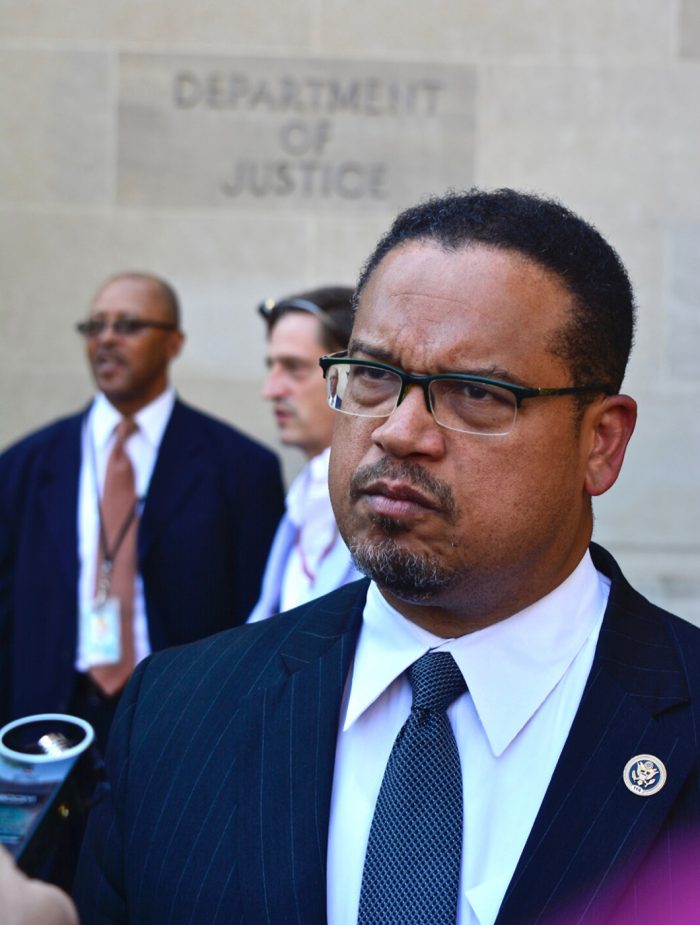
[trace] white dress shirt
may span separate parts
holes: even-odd
[[[323,572],[332,574],[336,571],[343,573],[347,570],[349,553],[339,535],[329,496],[328,483],[328,474],[330,451],[330,446],[309,461],[292,483],[286,498],[286,512],[297,529],[296,540],[290,552],[283,575],[280,598],[280,610],[285,611],[306,602],[322,593],[317,590],[319,579]]]
[[[329,925],[356,925],[364,857],[374,808],[393,741],[410,713],[412,694],[404,670],[429,650],[451,651],[469,688],[448,710],[461,761],[464,801],[464,832],[457,922],[461,925],[493,925],[507,887],[531,829],[579,705],[592,662],[609,591],[609,579],[597,572],[588,553],[567,580],[542,600],[499,623],[455,639],[444,640],[410,622],[388,605],[374,583],[370,585],[351,675],[346,688],[338,733],[329,834],[327,883]]]
[[[79,607],[86,607],[94,600],[99,530],[98,503],[102,493],[108,460],[116,438],[115,428],[123,417],[100,392],[92,404],[83,426],[78,511],[79,569],[78,592]],[[128,438],[125,447],[134,468],[135,490],[143,506],[164,432],[172,413],[176,397],[174,389],[168,388],[133,417],[139,429]],[[137,663],[150,653],[150,649],[142,578],[139,573],[135,581],[133,615],[135,658]],[[79,624],[76,670],[84,673],[90,666]]]
[[[308,462],[291,484],[286,499],[286,511],[277,529],[266,565],[259,599],[246,622],[257,622],[323,595],[362,576],[354,565],[349,551],[339,534],[329,497],[328,478],[330,447]]]

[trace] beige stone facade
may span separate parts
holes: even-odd
[[[0,445],[86,402],[92,391],[73,324],[84,314],[95,286],[108,274],[127,268],[155,271],[171,280],[181,294],[188,343],[174,373],[181,394],[275,446],[274,423],[258,395],[262,377],[263,331],[253,308],[264,297],[327,282],[349,283],[399,207],[450,187],[510,185],[556,196],[594,222],[616,246],[633,276],[640,309],[637,341],[626,387],[640,402],[640,422],[619,484],[597,504],[596,537],[616,553],[629,576],[653,598],[700,624],[700,281],[700,16],[696,0],[435,0],[431,4],[391,0],[290,0],[286,4],[230,0],[0,0],[0,395]],[[287,472],[294,472],[301,459],[285,453]]]

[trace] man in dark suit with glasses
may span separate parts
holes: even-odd
[[[87,318],[78,324],[98,392],[86,411],[55,422],[15,444],[0,455],[0,629],[3,656],[0,686],[0,721],[45,711],[75,713],[93,723],[102,745],[122,689],[135,665],[151,651],[200,638],[244,621],[257,596],[265,560],[284,502],[279,464],[272,453],[233,428],[181,402],[169,382],[169,367],[184,345],[177,294],[166,281],[147,273],[122,273],[107,280],[97,291]]]
[[[511,190],[473,191],[430,200],[401,214],[372,254],[359,280],[353,329],[346,352],[322,359],[330,404],[337,412],[328,478],[339,529],[365,579],[281,616],[160,657],[138,669],[118,718],[109,759],[114,790],[92,817],[77,882],[83,922],[222,922],[389,925],[457,922],[461,925],[637,925],[652,920],[688,924],[697,921],[696,879],[700,817],[700,631],[645,600],[630,587],[612,556],[592,542],[592,500],[614,486],[635,424],[636,403],[620,391],[632,340],[635,310],[630,282],[618,255],[593,227],[556,202]]]

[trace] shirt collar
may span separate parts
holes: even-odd
[[[311,479],[315,483],[320,483],[327,486],[330,455],[330,446],[311,459],[308,463]]]
[[[159,446],[174,406],[176,395],[174,387],[169,387],[155,399],[139,411],[134,417],[139,428],[139,432],[147,442],[157,449]],[[99,451],[105,448],[122,416],[118,410],[112,405],[104,394],[100,392],[96,396],[90,411],[90,425],[95,448]]]
[[[154,400],[139,411],[135,416],[135,420],[139,427],[139,431],[150,444],[155,448],[159,447],[172,412],[176,398],[174,387],[169,387]]]
[[[373,582],[369,588],[356,655],[344,727],[349,728],[382,693],[418,658],[430,649],[452,652],[465,680],[494,755],[500,755],[534,714],[563,676],[589,638],[597,639],[607,599],[609,580],[597,572],[587,551],[578,566],[564,582],[542,599],[511,617],[478,631],[450,640],[435,636],[405,618],[387,603]]]
[[[332,512],[328,491],[328,473],[330,454],[330,446],[311,459],[302,469],[291,484],[286,497],[286,505],[287,513],[291,521],[298,527],[311,520],[320,518],[325,519],[332,518]],[[323,512],[319,515],[318,507]]]
[[[116,410],[102,393],[98,393],[90,409],[89,426],[94,447],[97,452],[104,450],[121,418],[120,413]]]

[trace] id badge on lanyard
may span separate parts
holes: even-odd
[[[117,664],[122,657],[121,644],[121,606],[118,597],[109,597],[109,587],[111,567],[110,560],[105,559],[102,564],[98,589],[95,599],[82,606],[80,613],[80,632],[85,645],[85,654],[89,665]]]
[[[102,560],[96,594],[93,600],[81,606],[79,615],[81,640],[83,640],[85,657],[90,666],[117,664],[122,659],[121,603],[118,597],[109,595],[113,562],[143,499],[137,499],[136,503],[123,524],[111,549],[108,549],[107,539],[98,494],[97,499],[97,509],[99,525],[99,542],[102,553]],[[95,449],[91,441],[90,445],[94,485],[97,492],[98,479]]]

